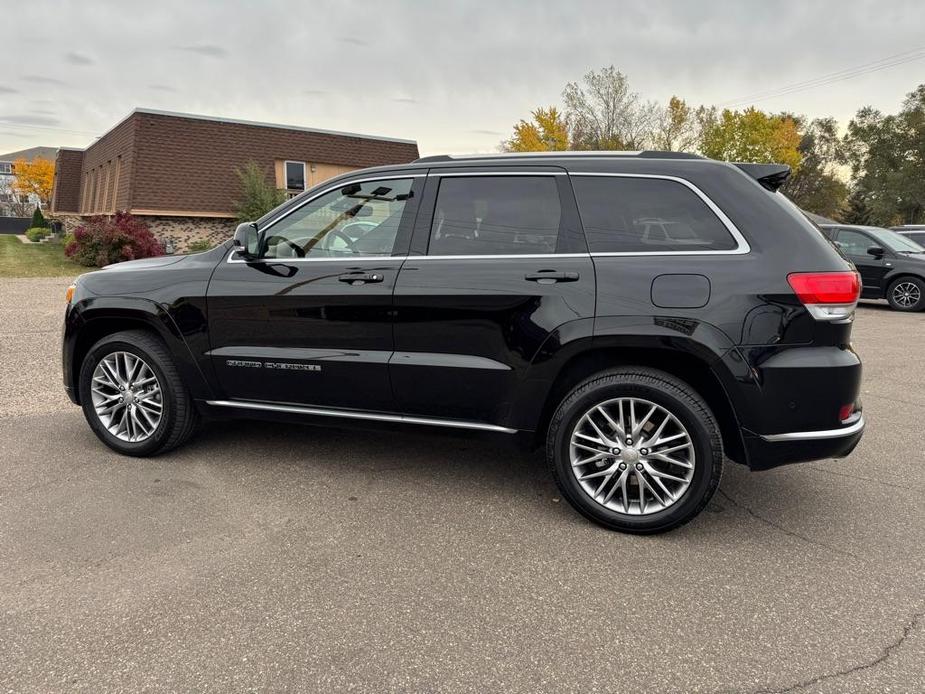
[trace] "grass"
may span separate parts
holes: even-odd
[[[63,244],[53,241],[49,242],[24,244],[12,234],[2,234],[0,238],[0,277],[5,278],[75,276],[91,269],[77,264],[64,256]]]

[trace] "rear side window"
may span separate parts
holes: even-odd
[[[678,182],[660,179],[606,176],[573,176],[572,180],[587,240],[591,253],[620,252],[642,252],[719,251],[736,249],[737,243],[721,220],[693,190]]]
[[[428,255],[502,255],[551,254],[555,252],[561,218],[561,208],[557,184],[553,176],[464,176],[460,177],[443,177],[440,182],[430,236]]]

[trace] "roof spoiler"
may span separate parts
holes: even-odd
[[[749,163],[734,162],[734,165],[753,178],[763,187],[772,192],[776,192],[792,173],[790,165],[780,164],[771,164]]]

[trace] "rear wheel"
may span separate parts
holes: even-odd
[[[925,281],[915,277],[901,277],[894,281],[890,286],[887,292],[887,299],[893,309],[901,311],[917,311],[925,309]]]
[[[82,408],[92,430],[107,446],[120,453],[136,456],[146,456],[164,452],[184,442],[193,432],[198,419],[197,412],[166,347],[160,339],[144,331],[126,331],[104,337],[91,348],[81,367],[79,385]]]
[[[634,533],[663,532],[688,522],[706,506],[719,484],[723,462],[722,443],[718,425],[708,406],[690,386],[666,373],[651,369],[629,368],[599,374],[578,385],[561,403],[551,422],[547,440],[547,458],[562,495],[583,515],[610,529]]]

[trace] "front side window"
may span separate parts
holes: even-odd
[[[268,229],[263,244],[263,258],[277,258],[379,256],[391,254],[406,202],[410,196],[413,180],[409,178],[350,183],[313,199]]]
[[[697,194],[686,186],[675,181],[644,178],[597,176],[573,176],[572,180],[589,248],[592,253],[631,252],[725,251],[735,249],[737,244],[725,225]]]
[[[305,190],[305,166],[304,162],[286,161],[285,166],[286,186],[287,190]]]
[[[443,177],[440,182],[430,236],[428,255],[515,255],[555,253],[561,218],[561,208],[557,184],[553,176],[495,176]]]
[[[877,244],[870,238],[866,235],[857,231],[846,229],[841,229],[838,234],[836,242],[837,244],[845,254],[853,256],[865,256],[869,248]]]

